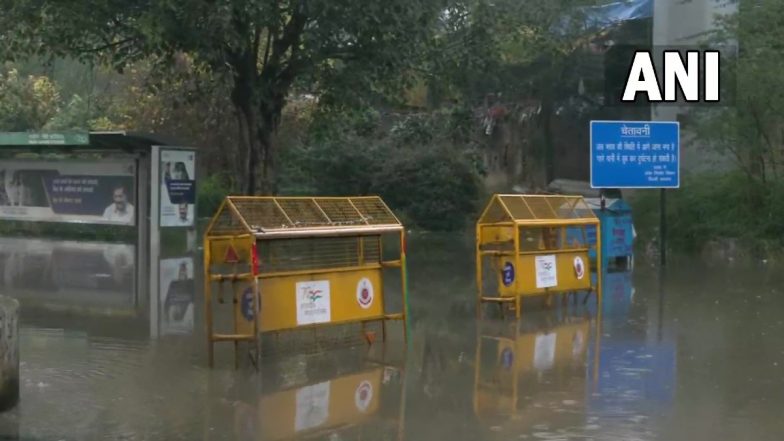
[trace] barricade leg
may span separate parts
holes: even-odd
[[[238,296],[236,280],[233,277],[231,281],[232,302],[233,326],[233,333],[235,336],[239,334],[239,330],[236,315],[234,309],[238,308],[237,307],[238,301]],[[234,368],[237,369],[239,368],[239,342],[236,338],[232,341],[234,349]]]
[[[208,353],[208,364],[211,369],[214,364],[214,352],[213,329],[212,303],[211,283],[208,278],[205,282],[205,318],[207,331],[206,333]]]

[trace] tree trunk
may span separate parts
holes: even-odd
[[[262,110],[262,116],[256,120],[256,125],[255,130],[258,143],[260,147],[261,161],[261,173],[259,183],[258,191],[266,195],[275,195],[277,192],[277,178],[276,169],[277,163],[273,140],[273,135],[277,128],[276,122],[278,119],[278,115],[264,114]]]
[[[243,171],[242,184],[242,190],[245,195],[251,195],[255,194],[256,186],[256,171],[259,160],[259,149],[256,143],[256,137],[253,130],[255,124],[252,109],[244,106],[238,105],[237,114],[240,139],[243,147],[245,159],[245,166]]]
[[[248,63],[247,59],[256,59],[251,56],[246,56],[238,63],[231,96],[237,115],[241,141],[243,145],[247,160],[244,171],[243,190],[246,195],[273,195],[277,193],[276,153],[273,140],[273,136],[278,127],[285,101],[294,78],[293,70],[280,70],[270,62],[262,73],[257,72],[255,63]]]
[[[553,104],[548,93],[544,99],[542,105],[542,127],[544,139],[544,145],[545,181],[544,186],[547,187],[555,178],[555,147],[554,136],[552,128],[553,116]]]
[[[262,104],[259,109],[255,108],[248,103],[235,104],[241,140],[247,161],[243,170],[244,176],[242,183],[243,192],[247,195],[274,195],[277,191],[277,164],[273,136],[277,128],[277,122],[280,118],[280,110],[283,106],[266,106]]]
[[[256,134],[256,116],[253,104],[254,100],[253,94],[254,90],[255,71],[248,69],[243,69],[238,66],[231,95],[231,99],[234,106],[238,124],[240,147],[242,152],[239,156],[246,159],[242,172],[241,183],[242,192],[246,195],[254,195],[256,190],[256,173],[260,157],[260,148]]]

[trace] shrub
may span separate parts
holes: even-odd
[[[373,187],[393,209],[403,212],[407,218],[417,226],[429,230],[454,230],[464,227],[468,219],[476,213],[482,187],[475,166],[466,155],[456,149],[447,147],[411,149],[402,150],[385,162],[379,174],[375,179]]]
[[[680,189],[667,191],[667,231],[669,244],[675,249],[690,252],[697,252],[710,240],[726,238],[742,239],[754,247],[761,242],[780,241],[784,228],[780,220],[784,215],[784,181],[777,181],[764,186],[740,173],[704,174],[685,177]],[[659,192],[644,192],[633,201],[635,224],[642,240],[651,240],[658,230],[659,218],[658,214]]]
[[[213,174],[201,179],[197,183],[197,217],[212,217],[219,207],[224,198],[231,193],[231,189],[221,175]]]

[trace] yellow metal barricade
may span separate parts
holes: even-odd
[[[600,298],[601,268],[596,268],[596,283],[592,280],[586,227],[596,226],[596,252],[601,253],[599,220],[581,196],[522,195],[494,195],[481,216],[476,228],[476,266],[478,290],[478,315],[484,302],[492,302],[513,305],[516,317],[520,317],[521,297],[581,291],[595,291]],[[582,237],[582,241],[575,240],[575,232]],[[601,256],[597,256],[597,265],[601,265]]]
[[[247,341],[254,345],[257,359],[260,355],[261,334],[336,324],[382,322],[382,335],[386,338],[386,320],[405,320],[407,311],[407,291],[405,261],[405,235],[403,226],[379,197],[252,197],[231,196],[226,198],[207,229],[204,240],[205,304],[209,363],[213,364],[213,347],[215,342],[230,341],[235,343],[235,361],[238,342]],[[392,315],[385,310],[384,268],[400,267],[403,311]],[[232,302],[233,308],[232,332],[216,334],[213,311],[220,303]],[[400,251],[393,259],[384,259],[383,240],[393,237]]]

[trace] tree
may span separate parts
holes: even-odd
[[[718,28],[708,40],[713,46],[726,49],[723,54],[721,79],[723,88],[721,97],[732,104],[718,108],[695,109],[691,115],[696,122],[694,127],[699,140],[733,159],[737,167],[746,174],[751,183],[766,184],[781,177],[784,154],[784,92],[781,87],[781,72],[784,66],[784,3],[776,0],[761,0],[757,2],[739,2],[737,12],[719,19]]]
[[[107,62],[120,71],[131,61],[153,56],[160,60],[159,71],[163,75],[179,53],[187,53],[197,64],[210,71],[215,80],[229,82],[231,99],[247,159],[244,181],[245,193],[274,192],[276,188],[276,153],[272,137],[279,124],[282,110],[290,93],[299,84],[304,90],[325,88],[343,72],[352,73],[353,89],[381,85],[385,79],[406,80],[393,72],[416,62],[417,45],[426,38],[437,9],[434,1],[424,0],[199,0],[162,1],[130,0],[19,0],[8,4],[0,21],[0,42],[6,57],[39,54],[76,56],[83,60]]]
[[[435,98],[452,97],[473,107],[492,96],[501,108],[508,104],[510,113],[522,109],[517,119],[521,122],[531,103],[538,103],[540,111],[536,112],[536,132],[530,131],[525,136],[535,135],[542,140],[535,143],[538,160],[543,166],[546,182],[553,181],[555,170],[556,110],[570,99],[578,96],[578,80],[575,74],[574,55],[576,50],[598,32],[590,20],[591,8],[601,1],[595,0],[453,0],[441,18],[438,36],[433,45],[428,68],[430,89]]]
[[[39,76],[21,76],[16,69],[11,69],[4,73],[0,72],[0,131],[18,131],[39,130],[43,128],[51,118],[55,116],[59,109],[60,96],[57,87],[47,77]]]

